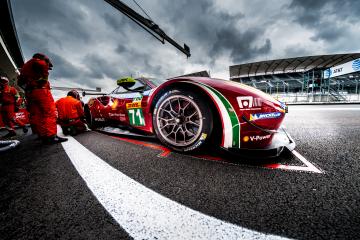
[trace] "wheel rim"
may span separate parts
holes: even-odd
[[[203,126],[203,118],[200,109],[196,103],[190,98],[185,96],[179,95],[175,95],[170,97],[161,103],[159,107],[156,115],[156,119],[159,132],[164,139],[169,143],[175,146],[181,147],[188,146],[195,142],[201,133]]]

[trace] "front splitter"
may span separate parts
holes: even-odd
[[[283,151],[285,149],[292,151],[295,149],[296,145],[294,141],[284,128],[279,128],[279,130],[275,133],[274,133],[272,141],[270,145],[264,148],[259,149],[237,148],[226,148],[228,149],[223,148],[223,150],[231,154],[233,154],[250,159],[269,158],[278,157]]]

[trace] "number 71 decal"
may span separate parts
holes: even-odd
[[[130,125],[137,126],[145,126],[145,122],[142,110],[141,108],[136,108],[134,109],[128,109],[128,114]]]

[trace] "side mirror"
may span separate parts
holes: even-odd
[[[121,78],[117,80],[117,85],[123,87],[124,89],[128,89],[133,86],[135,85],[136,81],[134,78],[130,77],[123,77],[125,78]]]

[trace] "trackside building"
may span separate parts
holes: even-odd
[[[351,53],[347,54],[322,55],[273,60],[242,64],[230,66],[230,80],[242,83],[259,89],[269,94],[282,101],[291,103],[300,102],[319,102],[356,101],[360,101],[360,53]]]
[[[24,63],[24,61],[22,53],[18,39],[14,22],[11,9],[10,0],[4,0],[0,2],[0,14],[1,18],[0,25],[0,74],[8,77],[10,81],[11,81],[13,85],[17,75],[16,72]]]

